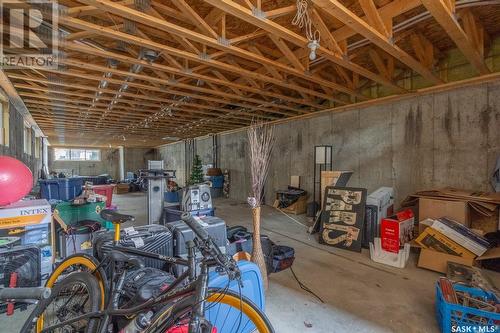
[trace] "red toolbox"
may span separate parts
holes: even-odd
[[[106,201],[106,208],[110,208],[112,203],[112,199],[114,187],[116,185],[112,184],[108,184],[110,185],[94,185],[92,186],[92,190],[97,194],[106,196],[107,200]]]

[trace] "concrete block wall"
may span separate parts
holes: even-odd
[[[10,156],[16,158],[24,163],[29,167],[33,174],[34,185],[41,174],[41,158],[35,158],[35,134],[32,130],[32,136],[31,148],[32,154],[26,154],[24,151],[24,120],[21,114],[17,112],[12,103],[9,107],[9,146],[0,145],[0,155]]]
[[[292,175],[300,175],[302,188],[312,193],[313,185],[313,157],[315,145],[332,145],[334,170],[354,170],[349,186],[366,187],[370,192],[381,186],[391,186],[395,188],[397,203],[413,192],[434,187],[450,186],[487,191],[491,190],[489,179],[497,158],[500,154],[500,81],[440,92],[427,94],[363,108],[354,108],[341,112],[334,112],[309,118],[294,120],[276,125],[276,143],[266,190],[266,203],[272,203],[275,190],[286,187]],[[250,191],[247,140],[246,131],[240,131],[220,135],[219,153],[220,167],[229,169],[231,176],[231,198],[245,201]],[[183,160],[183,142],[161,147],[160,151],[179,167],[185,164],[176,162]],[[211,146],[207,144],[197,146],[197,151],[203,150],[211,153]]]

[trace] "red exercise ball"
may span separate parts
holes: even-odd
[[[22,162],[14,158],[7,156],[0,156],[0,206],[4,206],[18,201],[28,194],[31,190],[33,185],[33,176],[31,170]]]

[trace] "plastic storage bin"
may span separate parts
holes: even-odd
[[[105,207],[105,202],[88,203],[81,205],[74,205],[68,202],[64,202],[56,205],[55,209],[63,220],[68,226],[74,225],[81,221],[85,220],[99,222],[103,228],[110,229],[115,229],[112,223],[101,218],[100,213]]]
[[[114,188],[115,185],[111,184],[112,185],[96,185],[92,186],[93,191],[97,194],[103,195],[107,197],[106,204],[106,208],[107,208],[111,207],[113,194]]]
[[[178,203],[179,201],[179,192],[177,191],[173,192],[169,191],[166,191],[164,194],[164,200],[169,203]]]
[[[480,327],[483,329],[486,327],[494,327],[500,323],[500,313],[489,312],[457,304],[451,304],[446,302],[439,287],[438,283],[436,283],[436,300],[435,304],[436,316],[442,333],[447,333],[452,332],[452,326],[471,327],[471,331],[475,332],[474,327]],[[457,291],[463,291],[468,293],[472,296],[478,297],[483,297],[485,301],[499,301],[493,294],[480,289],[472,288],[456,284],[452,287]],[[483,331],[487,333],[492,331]]]
[[[257,266],[253,263],[246,261],[239,261],[238,266],[241,272],[241,279],[243,286],[240,290],[237,280],[228,281],[227,275],[222,275],[217,272],[209,272],[209,287],[225,289],[226,287],[238,293],[241,289],[241,294],[251,300],[257,307],[263,311],[265,310],[265,301],[261,274]],[[207,312],[207,318],[218,318],[212,323],[216,327],[218,333],[232,333],[240,324],[240,330],[237,332],[249,333],[255,331],[255,326],[250,322],[246,316],[241,314],[238,310],[227,305],[219,303],[220,304],[211,304]]]
[[[83,183],[82,179],[78,177],[74,177],[72,178],[60,178],[43,180],[39,180],[41,195],[42,199],[53,200],[57,200],[68,201],[73,199],[82,193],[82,189]]]
[[[223,188],[224,178],[223,174],[222,176],[213,176],[209,177],[209,178],[212,183],[212,188]]]
[[[103,185],[107,184],[108,177],[106,176],[79,176],[78,178],[82,179],[83,183],[88,182],[92,183],[94,185]]]

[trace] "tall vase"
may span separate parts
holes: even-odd
[[[263,280],[264,290],[268,290],[268,281],[266,263],[264,255],[262,249],[260,233],[261,206],[252,208],[253,220],[253,248],[251,257],[253,262],[259,267]]]

